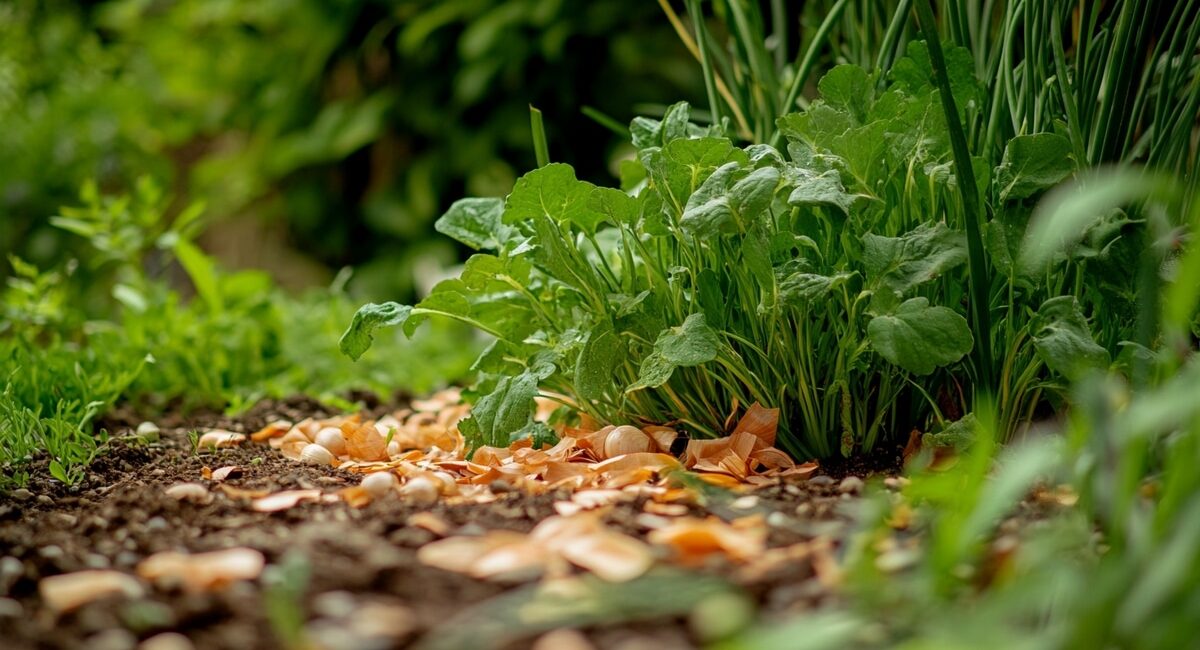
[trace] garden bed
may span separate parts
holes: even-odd
[[[296,552],[311,574],[294,604],[309,636],[326,647],[450,647],[468,631],[446,622],[477,605],[484,612],[496,598],[542,582],[481,580],[421,564],[416,550],[440,537],[411,518],[427,512],[446,524],[444,535],[479,535],[491,530],[527,531],[555,513],[555,503],[571,499],[567,489],[535,495],[501,489],[495,502],[421,507],[402,497],[378,500],[358,509],[346,503],[308,503],[275,513],[257,512],[202,478],[204,468],[237,465],[242,471],[222,484],[251,491],[318,489],[329,494],[358,483],[360,477],[336,469],[298,464],[262,443],[195,454],[187,433],[197,427],[253,432],[274,418],[300,419],[327,414],[312,400],[262,403],[239,419],[208,415],[189,418],[165,417],[161,439],[141,442],[116,420],[111,448],[94,462],[82,484],[69,488],[41,474],[0,508],[0,546],[6,549],[2,568],[5,597],[0,628],[10,647],[132,647],[137,641],[167,632],[182,632],[198,647],[266,647],[279,645],[261,581],[239,582],[220,589],[188,594],[178,589],[148,589],[141,598],[105,598],[57,615],[37,595],[39,579],[92,568],[130,572],[149,555],[166,550],[197,552],[244,546],[262,552],[271,565]],[[747,598],[764,616],[805,609],[831,598],[832,575],[821,576],[813,563],[825,562],[827,572],[847,530],[862,482],[820,471],[807,477],[789,477],[749,493],[689,505],[687,515],[731,519],[760,515],[766,525],[768,549],[791,549],[796,558],[738,562],[716,553],[700,566],[681,569],[660,552],[656,568],[627,587],[624,597],[654,583],[661,570],[664,583],[696,584],[723,597]],[[629,647],[631,640],[659,647],[690,647],[698,642],[696,624],[687,614],[697,604],[682,598],[676,610],[643,618],[610,602],[606,625],[584,625],[586,636],[596,647]],[[645,498],[609,504],[601,519],[608,528],[645,540]],[[195,481],[213,488],[207,505],[178,500],[165,492],[170,486]],[[543,629],[511,625],[493,646],[522,647],[540,636]],[[581,612],[562,620],[569,625],[600,612]],[[557,580],[577,579],[578,571]]]

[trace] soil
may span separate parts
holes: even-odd
[[[114,436],[80,485],[67,488],[35,465],[30,485],[0,498],[0,636],[4,648],[67,648],[130,649],[155,636],[148,648],[270,648],[296,644],[280,637],[278,595],[286,589],[264,587],[266,578],[199,595],[152,588],[140,599],[104,599],[59,616],[44,607],[36,591],[40,578],[91,568],[131,571],[145,557],[163,550],[199,552],[244,545],[262,552],[270,565],[307,567],[308,579],[298,578],[297,611],[304,621],[310,648],[452,647],[460,624],[452,617],[472,607],[482,619],[530,593],[529,585],[483,581],[419,564],[416,549],[437,538],[428,530],[407,524],[410,516],[423,510],[399,498],[376,501],[358,510],[344,503],[307,503],[279,513],[259,513],[216,489],[211,504],[184,503],[166,495],[164,489],[179,482],[203,482],[202,469],[238,465],[244,472],[225,484],[247,489],[320,488],[328,492],[358,482],[358,478],[335,469],[301,465],[260,443],[195,455],[187,432],[198,426],[252,432],[271,419],[327,415],[325,408],[309,399],[264,402],[236,419],[209,412],[158,418],[163,433],[156,442],[141,441],[130,435],[137,417],[118,411],[101,424]],[[757,490],[754,499],[719,500],[692,507],[693,514],[731,518],[761,512],[769,525],[769,549],[819,539],[830,540],[836,552],[858,499],[840,489],[842,475],[895,474],[899,454],[884,454],[859,466],[844,467]],[[766,617],[816,606],[832,596],[823,586],[810,558],[799,558],[768,571],[748,571],[724,559],[686,572],[751,602]],[[597,648],[687,648],[699,645],[697,622],[680,613],[625,605],[616,616],[592,618],[580,631]],[[499,529],[527,531],[554,512],[553,502],[569,495],[507,493],[494,503],[430,507],[460,535]],[[471,647],[529,648],[544,630],[516,625]],[[616,504],[606,516],[609,525],[644,539],[641,502]],[[360,611],[388,624],[365,631]]]

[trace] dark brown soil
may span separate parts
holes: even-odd
[[[325,413],[315,401],[264,402],[236,420],[211,413],[161,419],[163,438],[150,444],[127,435],[136,418],[118,413],[103,424],[115,438],[79,486],[68,488],[36,471],[28,489],[0,497],[0,642],[4,648],[130,648],[162,632],[179,632],[198,648],[266,648],[287,646],[279,625],[273,626],[268,607],[288,602],[286,588],[265,589],[265,580],[238,583],[218,592],[198,595],[152,589],[140,600],[100,600],[58,617],[42,606],[36,590],[40,578],[94,567],[130,571],[145,557],[163,550],[205,551],[244,545],[264,552],[269,564],[299,567],[298,594],[291,611],[304,622],[310,647],[350,648],[445,647],[459,623],[453,616],[475,606],[484,618],[489,607],[531,587],[482,581],[418,564],[415,550],[436,538],[432,533],[405,523],[418,509],[398,498],[355,509],[343,503],[304,504],[280,513],[261,514],[215,490],[216,498],[205,506],[177,501],[163,493],[166,487],[183,481],[202,482],[201,468],[239,465],[245,474],[226,483],[248,489],[336,488],[357,483],[357,478],[333,469],[307,467],[285,459],[269,447],[255,444],[194,455],[186,432],[193,426],[215,426],[248,432],[279,416],[293,420]],[[760,489],[749,500],[718,496],[693,512],[729,518],[762,512],[770,528],[769,548],[778,548],[818,538],[841,539],[857,499],[840,492],[838,479],[824,475]],[[768,615],[814,606],[830,596],[815,576],[811,560],[801,559],[767,572],[747,572],[723,560],[695,571],[718,580]],[[696,627],[683,613],[626,607],[604,624],[588,623],[582,631],[599,648],[684,648],[697,646]],[[491,529],[528,530],[554,512],[553,503],[567,494],[527,495],[507,492],[499,501],[485,505],[434,506],[431,510],[455,528],[454,534],[478,534]],[[411,611],[412,624],[373,636],[354,626],[355,612],[400,612]],[[648,532],[637,520],[642,503],[617,504],[607,516],[611,524],[638,537]],[[528,647],[540,632],[517,627],[473,647]]]

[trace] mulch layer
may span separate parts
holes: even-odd
[[[68,488],[35,469],[31,484],[0,499],[0,646],[7,648],[86,648],[98,650],[216,648],[523,648],[687,648],[699,646],[722,622],[696,615],[696,607],[672,607],[713,598],[707,611],[735,617],[740,607],[770,617],[818,606],[832,596],[809,555],[762,571],[749,570],[723,557],[691,570],[667,566],[626,584],[604,585],[586,575],[557,584],[485,581],[423,565],[417,559],[417,549],[437,538],[433,532],[409,523],[410,516],[427,510],[451,525],[454,535],[478,535],[495,528],[526,532],[555,512],[553,504],[570,493],[530,495],[514,491],[491,503],[418,507],[397,496],[356,509],[345,503],[305,503],[277,513],[255,512],[218,491],[207,505],[180,501],[164,493],[179,482],[202,482],[202,468],[240,465],[243,475],[225,483],[244,489],[337,489],[357,484],[360,477],[333,468],[299,465],[262,443],[195,454],[187,432],[198,425],[252,433],[273,418],[299,419],[327,414],[313,401],[264,402],[236,420],[215,415],[159,418],[163,435],[153,443],[127,436],[137,421],[118,417],[105,423],[113,438],[80,485]],[[105,598],[62,614],[49,610],[38,595],[38,583],[45,577],[88,569],[131,571],[146,557],[165,550],[201,552],[240,546],[262,551],[277,578],[237,582],[219,590],[200,593],[158,588],[135,598]],[[806,542],[826,542],[835,556],[850,527],[861,482],[841,480],[847,470],[832,468],[753,491],[754,499],[717,499],[691,507],[692,514],[727,519],[761,512],[769,526],[768,549],[793,547]],[[644,540],[642,502],[615,503],[604,515],[608,526]],[[849,473],[896,473],[896,463],[885,457]],[[544,635],[557,627],[576,628],[579,634]]]

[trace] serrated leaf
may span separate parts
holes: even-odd
[[[638,381],[626,389],[626,393],[645,388],[659,386],[668,381],[676,368],[695,366],[714,360],[718,355],[720,348],[720,340],[716,331],[709,327],[703,314],[691,314],[681,326],[671,328],[660,333],[654,345],[653,352],[644,358],[640,369]]]
[[[502,219],[505,224],[527,223],[546,216],[557,224],[569,222],[593,235],[597,226],[604,216],[588,209],[588,200],[595,185],[577,180],[573,168],[568,164],[552,163],[527,173],[518,180],[506,200]]]
[[[904,301],[894,313],[874,317],[868,324],[868,334],[872,347],[888,361],[918,375],[928,375],[935,369],[958,361],[973,349],[973,339],[965,317],[948,308],[939,306],[930,306],[926,298],[918,297]]]
[[[780,303],[801,307],[823,298],[836,288],[846,283],[854,277],[854,273],[838,273],[831,276],[807,272],[794,272],[779,280]]]
[[[412,307],[391,302],[380,304],[370,303],[363,306],[355,314],[350,325],[339,340],[339,348],[342,353],[355,360],[359,359],[371,346],[375,331],[382,327],[396,326],[405,323],[412,311]]]
[[[868,73],[860,66],[843,64],[836,66],[824,75],[818,83],[818,89],[825,102],[830,106],[852,116],[857,123],[861,124],[867,121],[869,113],[874,102],[876,81],[875,76]]]
[[[937,277],[944,272],[965,262],[967,257],[965,237],[962,233],[951,230],[941,222],[930,224],[923,224],[899,237],[886,237],[868,233],[863,236],[863,260],[869,285],[879,291],[890,291],[900,297],[912,288]]]
[[[701,238],[712,236],[722,232],[748,231],[753,224],[761,220],[772,202],[780,177],[779,171],[773,167],[764,167],[750,171],[743,168],[740,163],[733,162],[720,166],[689,198],[681,218],[681,227],[691,236]]]
[[[1091,334],[1087,321],[1075,296],[1059,296],[1046,301],[1039,309],[1030,326],[1036,351],[1050,369],[1068,378],[1074,378],[1086,370],[1108,367],[1110,359],[1108,351],[1096,343]]]
[[[1072,147],[1068,139],[1052,132],[1018,136],[1009,141],[1005,149],[1001,163],[995,170],[995,180],[1001,202],[1028,198],[1061,182],[1073,173]]]
[[[535,411],[534,399],[538,392],[538,378],[529,371],[513,377],[502,377],[491,392],[482,397],[472,408],[470,417],[459,422],[458,427],[472,450],[484,445],[507,447],[511,436],[530,425]]]
[[[820,172],[794,165],[785,167],[784,178],[793,188],[786,201],[791,205],[827,205],[839,208],[843,213],[848,214],[851,206],[860,195],[849,194],[845,189],[839,173],[835,170]]]
[[[595,187],[589,197],[588,206],[591,211],[602,216],[604,221],[614,225],[635,226],[639,216],[638,200],[623,191],[611,188]]]
[[[674,140],[658,151],[643,152],[643,162],[666,207],[676,214],[681,214],[690,197],[712,173],[725,164],[735,162],[744,167],[750,163],[745,152],[734,147],[729,140],[722,138],[704,137],[700,138]]]
[[[511,228],[503,224],[504,200],[497,198],[466,198],[454,202],[449,209],[434,224],[435,230],[460,242],[476,250],[484,249],[497,250],[511,237]]]

